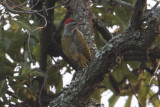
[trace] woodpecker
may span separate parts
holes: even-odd
[[[82,68],[87,67],[89,63],[91,60],[91,55],[89,47],[81,31],[79,31],[78,27],[79,25],[83,25],[85,23],[78,23],[74,20],[72,18],[68,18],[64,23],[64,30],[61,40],[62,49],[64,53],[67,57],[72,59],[74,62],[78,64],[78,67]]]

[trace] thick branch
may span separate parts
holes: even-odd
[[[54,10],[49,10],[47,14],[48,14],[46,17],[47,21],[47,25],[46,28],[42,29],[42,31],[40,33],[40,67],[45,73],[46,67],[46,63],[47,65],[46,59],[47,61],[47,55],[50,50],[50,45],[52,45],[51,36],[52,33],[55,28],[54,24],[53,26],[53,21],[54,19],[53,18]],[[55,5],[55,1],[46,1],[47,3],[46,2],[47,7],[51,7],[51,6]],[[38,5],[34,7],[35,9]],[[55,51],[54,53],[56,53]]]
[[[84,107],[89,97],[104,79],[104,74],[109,73],[111,69],[112,69],[119,63],[115,61],[117,60],[116,59],[121,57],[123,53],[127,52],[128,51],[132,51],[136,50],[147,51],[156,39],[160,33],[160,8],[159,8],[151,12],[154,14],[149,18],[149,22],[148,26],[145,30],[141,30],[130,32],[128,32],[122,35],[118,35],[116,36],[108,42],[98,54],[97,52],[97,59],[94,60],[87,69],[82,70],[84,71],[79,72],[79,75],[77,75],[75,81],[72,81],[70,85],[63,91],[63,93],[54,100],[52,102],[50,105],[52,107],[66,107],[70,106],[77,107]]]
[[[142,21],[141,23],[141,18],[145,8],[146,4],[146,0],[137,0],[135,5],[133,15],[131,19],[131,27],[130,25],[129,29],[136,30],[140,29],[141,25]]]

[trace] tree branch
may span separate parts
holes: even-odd
[[[141,28],[141,23],[142,25],[141,18],[143,13],[146,5],[146,0],[137,0],[135,5],[133,15],[131,19],[131,24],[129,28],[131,30],[132,29],[133,30],[137,30]]]
[[[46,73],[47,71],[46,72],[47,66],[47,56],[50,49],[50,45],[53,45],[51,39],[51,35],[55,28],[54,23],[53,25],[54,16],[53,18],[54,12],[54,10],[51,10],[47,11],[47,13],[42,13],[46,20],[45,22],[47,22],[46,27],[41,30],[39,36],[40,34],[40,68],[42,72]],[[49,96],[44,88],[44,84],[46,79],[42,77],[39,77],[37,78],[39,82],[39,100],[37,105],[42,106],[46,105],[45,99],[43,102],[41,99],[41,98],[45,97],[43,96],[47,97]],[[42,7],[47,7],[47,8],[55,5],[56,1],[54,1],[46,0],[44,4],[42,1],[37,3],[33,8],[33,9],[37,9],[38,10],[44,8]],[[40,21],[41,19],[41,17],[37,17],[39,18]],[[54,53],[56,53],[55,50]]]
[[[119,63],[117,62],[116,61],[117,57],[121,57],[125,52],[134,50],[138,49],[142,51],[146,51],[150,48],[152,44],[156,39],[160,33],[160,28],[159,30],[160,24],[160,8],[153,10],[152,13],[154,13],[149,19],[148,27],[144,30],[143,30],[128,32],[122,35],[118,35],[111,39],[102,49],[98,54],[97,52],[97,59],[93,60],[89,67],[83,70],[84,71],[79,71],[78,75],[76,77],[75,81],[72,81],[70,85],[65,89],[61,95],[51,102],[50,106],[53,107],[66,107],[71,106],[75,107],[79,106],[80,107],[84,107],[89,97],[104,79],[104,74],[109,73],[111,69],[112,69]]]
[[[160,1],[157,1],[155,5],[151,8],[151,10],[157,8],[158,4],[159,6]]]

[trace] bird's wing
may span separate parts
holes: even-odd
[[[77,34],[77,35],[75,39],[75,44],[76,44],[78,48],[78,52],[79,50],[90,62],[91,58],[91,55],[89,47],[84,37],[83,38],[83,34],[77,29],[74,30],[76,31],[72,32]]]

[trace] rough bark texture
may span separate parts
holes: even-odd
[[[92,62],[88,68],[83,70],[79,72],[74,81],[72,81],[70,85],[65,89],[63,91],[57,98],[50,103],[50,107],[83,107],[87,104],[89,97],[93,92],[99,85],[103,80],[104,79],[104,75],[110,72],[110,70],[114,68],[118,63],[117,59],[122,59],[123,54],[134,51],[145,52],[146,52],[151,48],[149,47],[153,44],[160,33],[160,8],[156,9],[152,10],[151,14],[147,21],[148,21],[148,27],[144,30],[140,29],[136,30],[132,30],[132,32],[128,32],[122,35],[118,35],[113,38],[103,47],[101,51],[96,54],[96,59]]]

